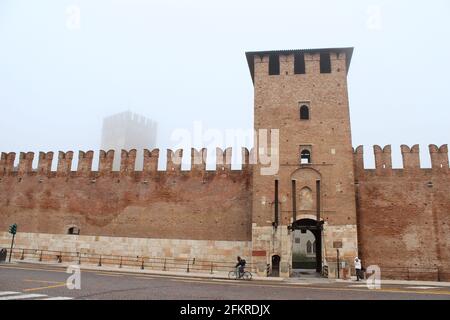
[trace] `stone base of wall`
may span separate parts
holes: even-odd
[[[340,276],[345,273],[348,278],[353,267],[354,258],[358,255],[357,240],[357,232],[356,225],[345,225],[333,226],[326,223],[324,226],[322,248],[323,264],[329,266],[328,273],[330,278],[336,278],[336,271],[337,249],[339,249],[340,269],[345,271],[340,272]],[[252,243],[253,249],[252,263],[256,265],[271,264],[273,255],[278,255],[281,257],[280,266],[280,274],[283,265],[288,271],[283,272],[289,276],[292,270],[292,251],[293,233],[288,231],[287,226],[279,226],[276,230],[271,227],[259,227],[253,224],[252,229],[253,239]],[[339,243],[338,247],[334,246]]]
[[[96,236],[85,236],[37,233],[17,233],[14,248],[21,248],[47,250],[66,252],[77,252],[95,254],[125,256],[139,256],[159,258],[173,258],[192,259],[212,261],[234,262],[237,256],[251,256],[251,241],[245,241],[186,240],[174,239],[157,239],[118,237]],[[0,247],[5,248],[9,250],[12,236],[8,233],[4,232],[0,232]]]
[[[339,250],[340,274],[338,275],[342,278],[349,278],[354,269],[354,260],[358,255],[357,226],[355,225],[343,225],[333,226],[326,224],[324,226],[323,248],[324,264],[328,266],[328,274],[330,278],[337,278],[337,250]]]

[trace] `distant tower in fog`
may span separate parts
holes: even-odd
[[[151,149],[156,146],[157,132],[157,123],[143,116],[128,111],[104,118],[103,122],[101,148],[106,151],[109,150],[115,150],[115,154],[113,166],[113,170],[118,171],[120,168],[120,154],[122,149],[126,150],[137,149],[137,155],[136,170],[143,170],[143,149]]]

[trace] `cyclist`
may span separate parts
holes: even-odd
[[[237,258],[237,263],[235,267],[235,268],[239,269],[237,270],[238,274],[238,278],[241,278],[244,273],[244,272],[246,261],[239,256]]]

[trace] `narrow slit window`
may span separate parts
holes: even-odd
[[[305,68],[305,60],[304,55],[303,53],[299,53],[294,55],[294,74],[304,74],[306,73]]]
[[[308,106],[304,105],[303,104],[300,108],[300,119],[303,120],[309,120],[310,118],[310,114]]]
[[[280,73],[280,69],[279,56],[274,54],[273,54],[269,56],[269,75],[279,75]]]
[[[275,180],[274,205],[274,225],[277,226],[278,226],[279,213],[278,211],[279,199],[278,194],[279,190],[278,189],[279,185],[278,184],[278,180]]]
[[[330,53],[321,53],[320,56],[320,73],[331,73],[331,62]]]

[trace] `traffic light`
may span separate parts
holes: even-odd
[[[10,225],[9,229],[9,233],[15,235],[17,232],[17,224],[13,224],[11,225]]]

